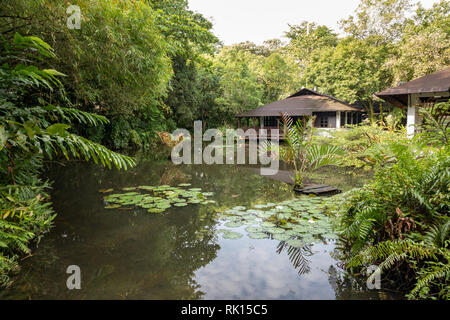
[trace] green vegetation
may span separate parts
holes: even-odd
[[[121,189],[130,192],[119,194],[112,194],[105,197],[105,201],[109,204],[104,208],[109,209],[133,209],[130,206],[146,209],[150,213],[162,213],[173,206],[178,207],[183,207],[189,204],[205,204],[214,203],[214,200],[207,200],[207,197],[212,195],[212,193],[206,192],[201,193],[201,189],[197,188],[192,188],[188,190],[181,189],[187,184],[183,184],[178,187],[163,186],[144,186],[125,188]],[[137,191],[144,191],[147,193],[135,192]],[[106,190],[111,192],[114,190]]]
[[[336,165],[340,164],[340,158],[343,154],[343,150],[339,147],[325,144],[319,145],[313,143],[313,135],[314,131],[313,124],[316,118],[312,117],[299,120],[294,124],[292,118],[285,114],[282,114],[283,123],[285,135],[285,145],[277,145],[275,146],[271,143],[266,150],[277,153],[280,159],[294,166],[295,177],[294,186],[297,188],[302,188],[306,170],[315,170],[321,167],[331,165]]]
[[[307,170],[333,164],[374,169],[373,182],[337,197],[329,207],[339,216],[348,269],[379,263],[386,281],[402,285],[409,298],[449,298],[449,149],[448,102],[423,110],[423,133],[412,141],[406,140],[402,111],[373,100],[373,94],[386,88],[442,69],[450,64],[450,6],[448,1],[442,0],[428,10],[407,0],[362,0],[354,15],[339,22],[346,35],[341,37],[327,27],[306,21],[290,26],[285,34],[287,42],[272,38],[260,45],[249,42],[224,47],[212,33],[212,23],[200,14],[190,11],[186,0],[75,0],[70,3],[80,7],[82,13],[81,30],[66,28],[68,2],[57,0],[12,0],[2,2],[0,35],[0,286],[9,283],[8,273],[18,269],[17,259],[30,251],[30,241],[39,239],[49,230],[55,215],[51,207],[48,191],[51,185],[42,174],[44,161],[78,159],[94,162],[110,168],[126,169],[135,165],[134,159],[109,150],[154,150],[160,140],[170,145],[176,142],[165,131],[170,132],[178,127],[192,129],[194,120],[203,120],[205,128],[224,128],[236,125],[236,114],[288,96],[304,86],[365,107],[369,117],[366,122],[349,130],[332,133],[333,139],[312,135],[312,121],[295,123],[285,116],[287,145],[278,149],[281,158],[295,166],[295,186],[302,187]],[[313,241],[305,235],[335,238],[322,211],[308,204],[317,200],[306,198],[297,203],[266,204],[249,210],[237,207],[227,213],[226,227],[238,228],[248,224],[247,230],[253,239],[274,238],[296,248]],[[141,187],[105,197],[110,209],[140,207],[159,214],[169,207],[208,202],[208,193],[180,187]],[[243,235],[229,230],[223,232],[225,238],[238,239]],[[268,187],[255,186],[255,192],[274,192]],[[284,208],[277,211],[263,210],[278,205]],[[176,179],[179,172],[174,174],[160,179]],[[310,220],[316,222],[315,228],[308,228]]]
[[[348,125],[349,130],[343,130],[330,132],[331,137],[315,135],[313,138],[313,142],[320,145],[330,145],[342,148],[346,151],[345,157],[341,157],[341,164],[344,166],[372,169],[375,162],[369,150],[374,144],[381,145],[394,141],[406,141],[406,129],[398,123],[402,120],[391,114],[384,118],[386,123],[380,122],[370,123],[367,121],[359,125]]]
[[[291,247],[298,248],[302,248],[311,244],[320,242],[323,240],[332,240],[338,238],[338,234],[334,231],[332,221],[324,213],[325,209],[320,198],[307,196],[302,196],[292,200],[288,200],[277,203],[271,203],[255,205],[253,210],[242,206],[238,206],[227,210],[222,213],[221,217],[224,222],[224,227],[233,229],[236,228],[245,227],[248,237],[252,239],[272,239],[284,242]],[[240,239],[243,234],[227,229],[221,229],[217,232],[222,233],[225,239]]]
[[[64,90],[58,78],[64,75],[53,69],[46,69],[36,66],[46,64],[47,60],[55,57],[52,47],[37,37],[23,37],[16,33],[11,41],[1,38],[0,95],[0,240],[0,285],[8,284],[8,273],[17,269],[17,258],[19,254],[29,253],[28,243],[35,238],[39,238],[50,228],[54,215],[50,206],[48,193],[49,183],[41,180],[40,176],[44,158],[49,159],[60,156],[94,161],[110,168],[113,164],[117,169],[125,169],[134,165],[134,161],[129,157],[112,152],[103,146],[70,132],[71,125],[76,122],[86,125],[94,126],[109,123],[105,117],[81,111],[71,107],[61,107],[56,104],[58,100],[65,101]]]
[[[449,3],[442,0],[429,9],[413,5],[407,0],[362,0],[354,15],[339,22],[347,36],[339,37],[328,27],[305,21],[290,26],[285,34],[287,42],[276,39],[267,40],[263,45],[246,42],[224,47],[211,32],[212,23],[201,15],[190,10],[186,0],[134,0],[130,1],[78,0],[71,3],[80,7],[82,13],[81,30],[67,29],[67,3],[56,0],[11,0],[2,7],[4,24],[0,27],[0,32],[9,39],[16,32],[41,38],[53,47],[58,58],[53,67],[68,76],[62,80],[69,99],[77,109],[100,114],[108,118],[110,122],[91,128],[76,126],[78,131],[93,140],[116,149],[150,149],[157,141],[157,132],[171,131],[177,127],[192,129],[194,120],[203,120],[206,127],[236,126],[235,114],[288,96],[302,87],[307,87],[365,107],[371,121],[375,123],[373,93],[395,84],[440,70],[449,64]]]
[[[347,252],[348,268],[362,267],[377,263],[382,271],[387,285],[395,285],[403,291],[409,292],[408,298],[416,298],[449,299],[449,258],[448,247],[450,243],[450,222],[448,214],[450,207],[450,151],[448,141],[450,134],[446,117],[450,102],[437,104],[433,109],[421,111],[428,121],[424,126],[425,131],[411,141],[393,141],[373,145],[368,150],[375,162],[375,171],[373,181],[361,188],[352,190],[335,198],[331,207],[337,214],[340,219],[343,233],[343,250]]]

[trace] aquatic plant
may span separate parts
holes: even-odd
[[[190,204],[207,204],[214,203],[214,200],[209,200],[206,198],[214,194],[210,192],[202,192],[201,188],[182,189],[185,187],[189,187],[191,184],[181,184],[176,187],[166,185],[158,186],[150,186],[128,187],[122,188],[123,193],[110,194],[104,198],[106,204],[105,209],[122,209],[135,207],[145,209],[150,213],[162,213],[172,207],[184,207]],[[101,192],[106,190],[100,190]],[[109,191],[114,191],[110,189]]]
[[[223,226],[231,229],[243,228],[250,239],[269,239],[285,242],[292,247],[301,248],[309,244],[316,243],[328,240],[336,240],[338,236],[333,227],[333,224],[330,218],[324,214],[324,207],[320,198],[308,196],[302,196],[291,200],[287,200],[279,203],[258,204],[253,207],[258,209],[247,208],[242,206],[235,207],[222,213]],[[222,229],[218,233],[226,233],[230,230]],[[227,237],[227,239],[233,239],[233,237]]]

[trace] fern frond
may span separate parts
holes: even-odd
[[[408,297],[413,299],[417,297],[417,296],[423,288],[431,286],[433,282],[439,279],[443,279],[443,283],[448,283],[450,276],[450,264],[448,260],[446,264],[442,263],[437,266],[431,268],[431,270],[426,270],[425,275],[421,276],[418,280],[414,288],[408,295]]]
[[[65,121],[69,123],[76,119],[79,123],[93,126],[97,126],[103,124],[108,124],[109,120],[104,116],[93,113],[86,112],[73,108],[68,108],[57,106],[50,105],[43,108],[44,109]]]
[[[53,152],[57,154],[61,152],[68,160],[71,156],[75,158],[83,158],[87,161],[92,160],[96,164],[100,163],[104,166],[107,166],[110,170],[113,164],[118,169],[127,169],[136,165],[136,162],[130,157],[112,151],[100,144],[94,142],[82,137],[70,133],[67,137],[51,137],[47,140],[51,143],[51,149],[47,148],[46,151],[51,153]]]

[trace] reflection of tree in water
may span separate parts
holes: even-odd
[[[166,159],[140,162],[139,166],[128,171],[108,170],[84,163],[67,163],[65,167],[53,166],[49,169],[50,179],[56,180],[51,194],[55,210],[58,214],[54,229],[42,241],[31,257],[24,262],[23,269],[12,288],[6,291],[6,295],[19,298],[104,299],[138,298],[143,299],[200,299],[203,294],[195,279],[195,272],[215,259],[220,248],[215,241],[216,211],[222,207],[241,205],[249,206],[255,203],[279,201],[293,196],[289,186],[254,174],[247,174],[235,166],[200,166],[191,165],[175,166]],[[123,187],[166,184],[175,185],[185,181],[207,192],[215,192],[216,207],[196,206],[169,209],[164,215],[152,215],[140,210],[118,211],[106,211],[99,189],[110,189],[119,190]],[[82,272],[82,290],[68,291],[66,287],[66,267],[73,264],[80,265]],[[301,258],[292,253],[299,265]]]
[[[311,246],[307,245],[301,248],[297,248],[290,246],[284,241],[279,243],[277,247],[277,253],[280,254],[284,251],[288,254],[289,258],[293,265],[296,270],[298,270],[298,274],[301,275],[306,274],[310,272],[310,261],[306,257],[312,255]]]
[[[331,265],[328,270],[328,281],[330,285],[333,289],[337,300],[364,300],[393,299],[397,299],[400,297],[396,297],[384,291],[374,290],[368,290],[364,277],[356,278],[347,273],[342,270],[338,270],[335,266]]]
[[[15,285],[5,293],[11,297],[40,299],[38,298],[115,299],[127,298],[134,299],[200,299],[203,294],[195,280],[195,272],[215,259],[220,248],[215,241],[214,230],[216,222],[212,213],[202,206],[191,206],[181,209],[169,209],[165,215],[151,215],[143,211],[134,210],[126,211],[106,211],[97,190],[103,186],[119,188],[132,185],[159,184],[160,175],[167,169],[165,162],[163,166],[152,166],[152,172],[132,172],[124,179],[124,174],[113,171],[106,175],[100,173],[94,168],[84,164],[69,165],[63,170],[56,170],[53,197],[55,208],[59,215],[53,232],[43,239],[38,249],[33,252],[35,256],[28,259],[17,279]],[[66,267],[73,264],[80,265],[82,272],[82,290],[68,291],[66,287]]]
[[[223,207],[245,206],[249,207],[253,204],[263,202],[278,202],[292,197],[293,193],[290,186],[253,173],[244,171],[240,167],[233,165],[190,165],[182,167],[183,172],[191,177],[190,183],[205,190],[215,192],[216,194],[216,201]]]
[[[160,185],[169,185],[174,186],[186,180],[187,178],[186,174],[183,173],[181,169],[170,162],[166,166],[164,170],[164,172],[160,179]]]

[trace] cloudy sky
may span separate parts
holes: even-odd
[[[302,20],[313,21],[322,25],[326,25],[339,33],[337,21],[352,14],[358,5],[359,0],[189,0],[190,8],[203,14],[214,22],[214,33],[227,45],[249,40],[261,45],[264,40],[282,37],[284,32],[288,30],[288,24],[299,24]],[[438,0],[420,0],[424,7],[429,8]]]

